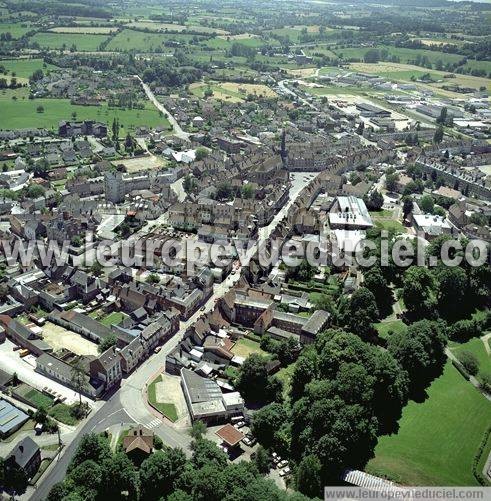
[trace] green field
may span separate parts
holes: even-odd
[[[242,338],[237,341],[231,351],[235,355],[247,358],[250,354],[255,353],[266,356],[269,356],[269,354],[262,350],[259,343],[250,339],[246,338]]]
[[[61,33],[43,32],[41,33],[37,33],[28,40],[32,43],[38,43],[41,48],[54,49],[61,49],[63,48],[68,50],[74,45],[78,51],[97,51],[100,44],[108,38],[107,35],[89,34],[71,34]]]
[[[58,421],[67,425],[73,426],[77,424],[79,420],[72,414],[71,410],[71,406],[61,403],[52,407],[48,412],[49,415]]]
[[[431,384],[427,391],[428,396],[424,402],[418,403],[411,401],[403,410],[399,432],[394,435],[381,437],[375,451],[375,458],[368,463],[366,471],[375,475],[380,475],[406,485],[450,485],[469,486],[478,485],[472,473],[472,462],[491,420],[491,403],[487,400],[467,381],[458,372],[451,364],[447,363],[443,374]]]
[[[70,119],[74,111],[77,115],[77,120],[92,119],[111,124],[114,117],[118,118],[123,129],[122,133],[132,130],[136,127],[141,126],[155,127],[160,125],[166,127],[170,127],[168,120],[160,115],[157,109],[149,102],[145,102],[145,108],[141,110],[137,109],[131,109],[109,108],[106,104],[99,106],[90,106],[72,105],[68,99],[52,99],[48,98],[28,100],[26,89],[4,90],[0,92],[0,114],[3,118],[0,124],[1,129],[12,129],[33,127],[58,128],[59,121]],[[45,112],[37,113],[38,106],[43,106]],[[17,100],[12,100],[13,96],[17,96]]]
[[[479,363],[480,373],[487,373],[491,374],[491,356],[487,353],[485,349],[484,342],[479,338],[474,338],[465,343],[459,343],[451,342],[449,346],[452,352],[458,357],[462,351],[467,351],[473,353],[476,357]]]
[[[19,39],[33,28],[29,26],[29,23],[0,23],[0,34],[5,33],[10,33],[13,39]]]
[[[57,67],[53,65],[45,63],[42,59],[17,59],[0,59],[0,66],[3,66],[10,75],[13,71],[17,77],[22,78],[28,78],[32,75],[35,70],[40,69],[45,72],[51,69],[57,69]]]
[[[396,333],[405,331],[407,327],[401,320],[395,320],[391,321],[381,322],[374,324],[380,337],[384,339],[388,339],[390,337],[390,333]]]
[[[33,407],[39,408],[43,407],[47,410],[53,405],[54,399],[49,395],[43,393],[27,385],[22,385],[16,388],[16,393],[22,396],[31,403]]]
[[[158,49],[163,52],[173,52],[174,48],[163,45],[167,41],[174,41],[178,42],[182,45],[186,45],[195,36],[187,34],[175,34],[153,33],[149,33],[127,29],[125,29],[112,38],[108,44],[106,50],[111,51],[129,51],[133,50],[149,52]]]
[[[122,322],[125,317],[126,319],[127,315],[122,312],[112,312],[101,320],[100,322],[104,325],[109,326],[113,324],[116,325]]]
[[[220,38],[216,37],[218,38],[213,38],[207,41],[206,44],[209,47],[215,49],[229,49],[234,43],[238,43],[245,46],[254,48],[263,46],[265,42],[263,42],[260,38],[256,37],[246,38]]]

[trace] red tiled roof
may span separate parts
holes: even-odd
[[[218,430],[216,433],[226,444],[230,446],[234,446],[240,442],[244,437],[245,435],[230,424],[227,424]]]

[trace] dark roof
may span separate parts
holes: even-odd
[[[36,442],[29,437],[25,437],[23,440],[16,444],[16,445],[7,458],[8,461],[11,457],[19,467],[24,468],[27,466],[34,456],[39,450],[39,447]]]

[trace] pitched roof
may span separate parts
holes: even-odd
[[[216,435],[220,437],[226,444],[233,447],[239,443],[243,439],[245,435],[230,424],[227,424],[221,428],[217,432],[216,430]]]

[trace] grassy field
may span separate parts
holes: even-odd
[[[205,92],[209,87],[213,92],[212,98],[229,102],[242,102],[249,96],[269,98],[277,97],[277,95],[272,89],[265,85],[259,84],[250,84],[230,82],[217,83],[213,82],[205,83],[200,82],[189,85],[191,93],[199,97],[204,97]]]
[[[112,312],[101,320],[100,322],[104,325],[109,326],[113,324],[116,325],[122,322],[124,318],[128,317],[122,312]]]
[[[194,36],[185,34],[148,33],[127,29],[125,29],[119,33],[108,43],[107,48],[108,51],[129,51],[133,50],[138,51],[152,51],[159,48],[162,52],[167,52],[172,53],[174,49],[171,47],[165,47],[164,43],[167,41],[176,41],[185,46]]]
[[[67,425],[73,426],[78,423],[78,419],[72,414],[71,410],[71,406],[61,403],[52,407],[48,412],[49,415],[58,421]]]
[[[0,59],[0,67],[4,67],[8,74],[12,74],[13,71],[17,77],[27,79],[32,75],[35,70],[40,69],[45,72],[51,69],[57,69],[57,67],[53,65],[45,63],[42,59],[22,59]]]
[[[116,31],[117,31],[117,27],[105,26],[98,27],[96,26],[71,26],[69,27],[63,26],[48,29],[49,32],[57,33],[70,34],[90,34],[107,35]]]
[[[268,356],[268,354],[260,348],[260,344],[258,342],[251,340],[247,338],[241,338],[234,346],[231,351],[235,355],[240,356],[246,358],[253,353],[257,353],[263,355]]]
[[[380,337],[387,340],[390,336],[390,332],[395,333],[401,332],[406,330],[407,326],[400,320],[392,320],[394,321],[381,322],[374,324],[374,325],[377,330]]]
[[[140,126],[156,127],[160,125],[169,128],[170,124],[166,118],[161,117],[157,109],[149,102],[145,102],[145,108],[141,110],[137,109],[130,109],[110,108],[105,104],[97,107],[91,106],[72,105],[68,99],[52,99],[48,98],[29,100],[27,96],[27,89],[14,90],[4,90],[0,92],[0,113],[3,118],[0,124],[1,129],[11,129],[33,127],[58,128],[59,121],[70,119],[73,112],[77,112],[77,120],[92,119],[111,124],[115,116],[118,118],[123,129],[121,135]],[[45,109],[41,114],[36,111],[39,105]],[[15,95],[16,100],[12,99]]]
[[[16,388],[16,393],[22,396],[31,403],[34,407],[39,408],[44,407],[42,408],[49,409],[53,405],[54,399],[50,396],[43,393],[27,385],[23,384]]]
[[[174,423],[178,419],[177,410],[174,404],[170,403],[166,403],[158,402],[156,396],[156,384],[162,380],[162,376],[159,375],[149,384],[147,392],[148,398],[148,402],[157,410]]]
[[[248,47],[257,48],[262,46],[266,43],[258,37],[254,36],[246,36],[242,35],[236,36],[223,36],[213,38],[205,42],[207,46],[214,49],[228,49],[235,43],[240,43],[240,44]]]
[[[460,343],[452,342],[448,344],[452,352],[458,357],[461,352],[466,351],[473,353],[476,357],[479,363],[479,367],[480,373],[487,373],[491,375],[491,356],[487,352],[485,348],[484,343],[480,338],[474,338],[465,343]]]
[[[107,39],[107,35],[93,34],[84,34],[74,33],[70,34],[64,33],[41,32],[43,33],[37,33],[28,40],[32,43],[37,42],[41,48],[54,49],[69,49],[74,45],[78,51],[94,51],[98,50],[99,45]]]
[[[443,374],[427,388],[428,398],[422,403],[411,402],[404,408],[398,434],[381,437],[375,451],[375,458],[368,463],[366,471],[376,475],[381,475],[407,485],[449,485],[472,486],[477,484],[471,469],[473,458],[491,421],[491,403],[482,396],[470,383],[465,380],[451,364],[447,363]]]
[[[10,33],[13,39],[18,39],[28,32],[33,28],[28,24],[30,23],[0,23],[0,34],[5,33]]]

